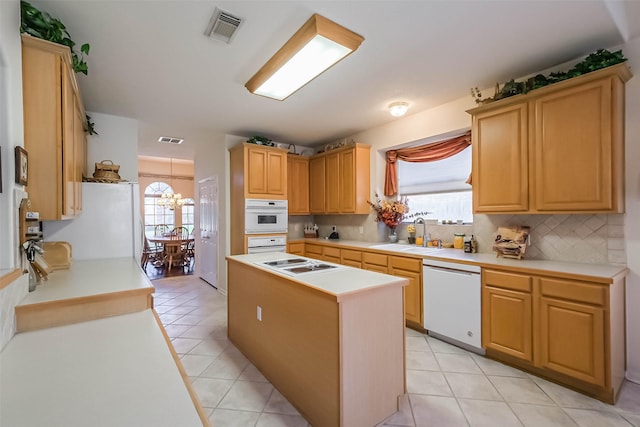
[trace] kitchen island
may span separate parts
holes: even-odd
[[[378,424],[398,410],[398,397],[406,393],[405,371],[403,287],[408,280],[392,276],[329,263],[327,269],[298,268],[299,273],[266,264],[273,261],[286,260],[314,261],[307,258],[281,253],[263,253],[228,257],[228,337],[313,426],[370,426]]]

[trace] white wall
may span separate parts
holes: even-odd
[[[627,348],[628,352],[627,367],[627,377],[636,382],[640,382],[640,333],[637,329],[640,325],[640,185],[640,169],[637,164],[640,159],[640,98],[640,37],[617,48],[621,48],[625,56],[629,58],[628,65],[636,75],[626,84],[626,150],[625,154],[626,162],[626,177],[625,181],[626,189],[626,216],[624,232],[626,245],[627,264],[630,271],[626,282],[627,298]]]
[[[130,182],[138,182],[138,121],[134,119],[93,112],[87,112],[95,124],[95,129],[98,135],[92,135],[87,137],[87,169],[84,174],[88,177],[92,177],[95,170],[95,163],[104,160],[111,160],[116,164],[120,165],[119,174],[121,178]]]
[[[228,183],[227,152],[224,134],[212,134],[204,141],[196,145],[195,167],[196,205],[198,205],[199,197],[198,182],[209,177],[217,176],[218,188],[218,223],[217,260],[204,260],[200,258],[200,242],[196,239],[196,274],[199,274],[199,266],[204,262],[209,263],[213,262],[217,263],[217,288],[226,295],[227,283],[226,257],[228,253],[227,246],[228,236],[228,214],[227,205],[229,184]],[[196,207],[195,220],[195,230],[199,230],[199,211]]]
[[[22,190],[23,186],[14,183],[14,147],[19,146],[24,146],[23,129],[21,43],[19,31],[20,13],[20,6],[17,0],[11,1],[0,1],[0,139],[2,167],[2,192],[0,196],[0,249],[0,269],[16,268],[18,264],[17,237],[16,221],[18,205],[15,199],[15,189]]]
[[[20,257],[18,249],[17,211],[19,206],[18,202],[23,196],[23,186],[14,183],[14,146],[24,146],[23,131],[21,44],[19,31],[20,9],[18,0],[0,1],[0,135],[2,182],[2,191],[0,195],[0,276],[20,266]],[[28,291],[28,277],[24,275],[0,290],[0,351],[15,333],[14,307],[25,297]]]

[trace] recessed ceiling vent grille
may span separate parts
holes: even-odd
[[[233,37],[241,23],[242,19],[231,14],[216,7],[213,15],[205,31],[205,35],[215,39],[230,43]]]
[[[172,144],[181,144],[184,140],[184,139],[169,137],[168,137],[163,136],[158,139],[158,142]]]

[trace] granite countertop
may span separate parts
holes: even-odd
[[[520,260],[496,257],[495,253],[466,253],[460,249],[448,249],[424,248],[404,243],[385,243],[348,240],[332,240],[316,238],[309,238],[305,239],[293,239],[288,242],[296,242],[315,243],[325,245],[363,250],[373,250],[392,255],[398,255],[453,262],[480,266],[484,268],[506,268],[526,273],[539,274],[552,273],[556,275],[572,278],[581,278],[602,283],[613,283],[614,279],[627,274],[628,270],[625,265],[591,264],[545,260],[532,260],[524,259]]]
[[[351,267],[296,255],[279,252],[227,256],[227,259],[240,262],[303,284],[307,286],[336,297],[338,301],[347,296],[385,286],[403,286],[408,284],[408,280],[394,276]],[[303,274],[291,275],[280,272],[276,269],[262,265],[261,262],[292,258],[302,258],[312,262],[320,262],[336,266],[337,268]]]

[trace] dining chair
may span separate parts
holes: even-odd
[[[185,242],[183,236],[182,230],[180,230],[181,227],[176,227],[171,231],[170,236],[170,242],[164,242],[168,271],[171,271],[172,267],[178,264],[182,267],[184,266],[185,252]]]
[[[158,247],[157,245],[152,247],[145,235],[144,240],[144,246],[141,259],[141,266],[144,270],[149,262],[152,262],[152,264],[156,265],[156,262],[161,260],[163,255],[164,250],[162,246]]]
[[[154,235],[157,236],[162,236],[169,232],[171,229],[169,225],[165,224],[159,224],[155,226],[154,231]]]
[[[189,270],[193,269],[193,265],[195,260],[195,242],[196,241],[192,240],[188,242],[187,242],[185,251],[184,256],[185,263],[185,267],[188,267]]]
[[[171,235],[179,236],[183,239],[187,239],[189,235],[189,231],[186,227],[180,226],[182,227],[176,227],[171,231]]]

